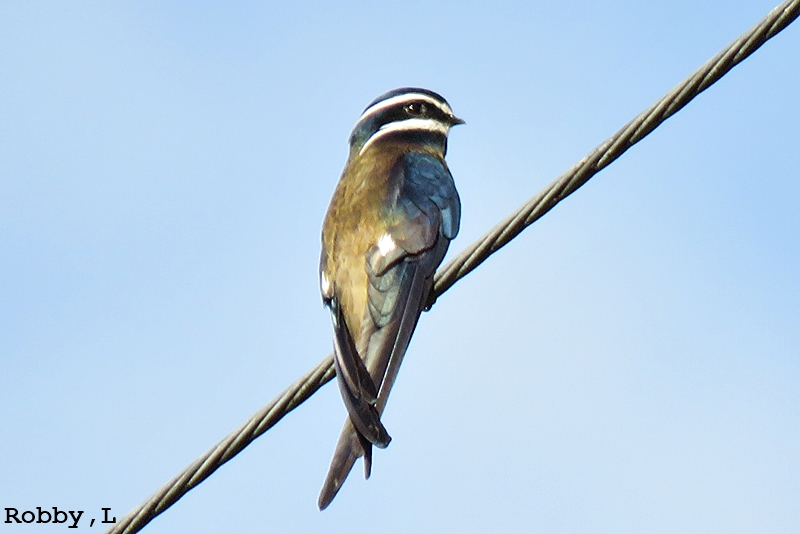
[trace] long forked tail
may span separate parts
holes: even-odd
[[[369,478],[371,472],[372,452],[372,444],[361,436],[355,429],[348,416],[341,434],[327,475],[318,499],[318,506],[321,511],[327,508],[336,495],[359,457],[364,457],[365,478]]]

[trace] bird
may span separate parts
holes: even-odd
[[[423,88],[403,87],[380,95],[365,108],[350,134],[348,158],[324,219],[319,277],[323,303],[330,311],[333,327],[334,363],[338,386],[348,414],[317,503],[323,511],[335,497],[359,456],[364,458],[365,479],[371,474],[373,446],[384,449],[392,440],[380,419],[418,319],[428,302],[436,270],[460,227],[461,201],[445,159],[450,128],[464,123],[441,95]]]

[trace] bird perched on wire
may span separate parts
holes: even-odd
[[[358,458],[364,457],[365,478],[370,476],[373,446],[385,448],[391,439],[380,419],[403,357],[420,315],[426,305],[435,272],[459,228],[460,202],[452,177],[444,160],[450,127],[465,123],[455,116],[447,101],[435,92],[418,88],[402,88],[385,93],[367,106],[351,133],[349,156],[323,223],[320,280],[323,301],[331,311],[334,334],[334,362],[340,391],[349,415],[339,440],[318,501],[319,509],[325,509],[333,499]]]

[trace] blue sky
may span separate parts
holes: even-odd
[[[345,160],[350,129],[366,104],[386,90],[412,84],[442,93],[467,124],[452,131],[448,161],[463,200],[462,232],[450,248],[456,254],[766,14],[777,0],[658,2],[440,2],[259,3],[163,2],[116,3],[4,2],[0,10],[0,507],[80,509],[98,519],[104,506],[120,518],[325,356],[331,348],[329,319],[319,300],[317,273],[321,219]],[[394,442],[375,455],[372,479],[363,482],[358,466],[329,510],[318,513],[315,502],[345,414],[336,386],[329,385],[146,528],[146,532],[350,532],[357,527],[389,532],[796,532],[800,526],[800,183],[799,26],[793,25],[447,293],[420,322],[384,418]],[[2,524],[4,533],[65,527]]]

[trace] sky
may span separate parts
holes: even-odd
[[[0,508],[85,511],[78,528],[97,531],[104,507],[119,519],[330,353],[331,322],[319,296],[317,273],[321,221],[347,155],[347,138],[362,109],[377,95],[400,86],[422,86],[443,94],[466,124],[451,132],[448,160],[462,199],[462,226],[448,256],[458,253],[769,12],[778,0],[652,2],[238,2],[1,2],[0,15]],[[465,532],[632,533],[800,531],[800,153],[800,27],[796,22],[445,294],[420,321],[383,419],[394,441],[375,453],[372,478],[364,482],[359,463],[329,509],[319,513],[315,503],[346,413],[335,385],[329,384],[143,530],[151,534],[181,532]],[[3,524],[0,532],[60,531],[65,525]]]

